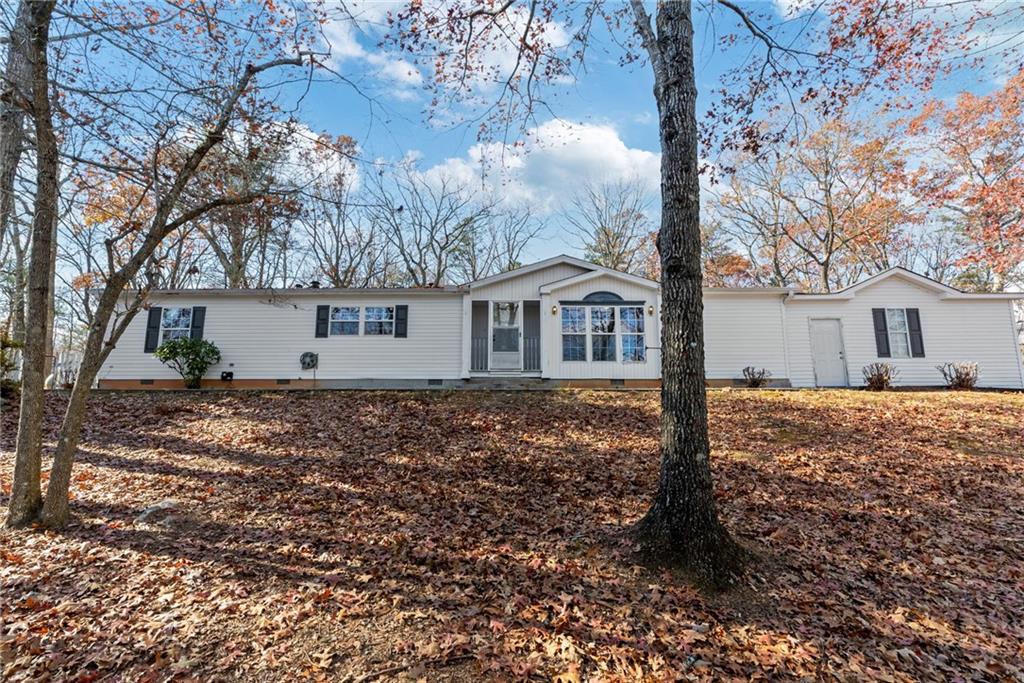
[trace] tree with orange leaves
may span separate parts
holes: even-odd
[[[908,230],[922,220],[922,212],[907,194],[906,153],[899,139],[899,129],[893,126],[880,133],[861,123],[836,119],[827,122],[775,158],[746,154],[732,164],[737,168],[709,208],[738,242],[745,245],[750,253],[755,281],[776,286],[797,285],[817,291],[829,291],[846,286],[862,277],[899,263],[909,247]]]
[[[933,206],[942,211],[941,220],[951,226],[960,239],[963,250],[959,264],[967,267],[968,276],[976,287],[999,291],[1024,281],[1024,71],[1011,77],[1004,86],[985,97],[963,91],[951,106],[937,100],[929,103],[918,116],[910,120],[909,131],[918,138],[925,160],[915,177],[915,190]]]

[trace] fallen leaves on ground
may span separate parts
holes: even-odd
[[[584,392],[537,393],[363,393],[359,392],[100,394],[93,401],[72,483],[74,522],[62,532],[0,530],[0,679],[17,680],[377,679],[593,681],[728,678],[959,679],[1020,679],[1024,645],[1024,395],[984,393],[711,392],[710,404],[714,467],[722,519],[763,558],[738,589],[724,595],[704,595],[673,574],[638,565],[625,531],[646,509],[658,470],[658,393]],[[4,411],[1,481],[10,482],[16,414]],[[64,405],[52,396],[47,411],[51,437]]]

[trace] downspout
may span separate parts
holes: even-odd
[[[779,299],[780,305],[780,312],[782,328],[782,339],[786,377],[790,387],[793,387],[793,382],[788,341],[788,328],[786,304],[793,298],[794,290],[790,287],[784,296]]]
[[[1009,317],[1011,330],[1011,338],[1016,354],[1020,384],[1020,388],[1024,390],[1024,354],[1022,354],[1022,345],[1020,336],[1017,329],[1015,314],[1015,300],[1008,300]]]

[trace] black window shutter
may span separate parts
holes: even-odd
[[[886,358],[891,357],[886,319],[886,313],[884,308],[872,308],[877,356]]]
[[[315,337],[320,338],[324,338],[328,337],[329,323],[330,307],[326,305],[319,305],[316,309]]]
[[[925,353],[923,343],[923,338],[920,320],[919,309],[915,308],[907,308],[906,313],[909,333],[911,352],[912,357],[924,357]]]
[[[144,347],[144,352],[151,353],[155,351],[159,345],[159,341],[161,324],[162,308],[154,306],[149,308]]]
[[[202,339],[204,330],[206,306],[196,306],[192,308],[191,320],[190,337],[193,339]]]
[[[395,317],[394,336],[397,338],[407,338],[408,322],[408,305],[397,305],[395,308]]]

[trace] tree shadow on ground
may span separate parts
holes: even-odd
[[[153,567],[195,567],[215,586],[245,586],[245,610],[259,597],[307,602],[318,621],[338,606],[339,597],[316,601],[324,591],[367,599],[364,630],[410,632],[428,640],[459,633],[491,662],[521,661],[531,649],[574,642],[591,669],[607,659],[651,673],[660,661],[732,675],[903,671],[964,672],[1006,657],[1024,611],[1018,592],[1020,555],[1006,539],[1021,536],[1024,472],[1014,455],[1013,431],[996,418],[953,426],[971,440],[983,431],[995,455],[979,462],[946,445],[918,410],[896,408],[868,423],[864,404],[845,408],[795,397],[765,402],[755,395],[711,397],[711,419],[718,501],[724,521],[737,535],[757,543],[773,561],[754,567],[741,590],[726,598],[701,595],[669,572],[651,571],[635,563],[624,530],[644,512],[658,472],[656,398],[642,395],[589,393],[435,395],[322,393],[297,398],[221,397],[180,407],[172,394],[141,409],[131,397],[101,398],[95,428],[78,456],[74,524],[51,539]],[[69,589],[91,567],[63,580],[25,577],[4,589],[21,594]],[[141,511],[169,496],[181,503],[170,521],[138,522]],[[96,570],[110,581],[120,576],[117,561]]]

